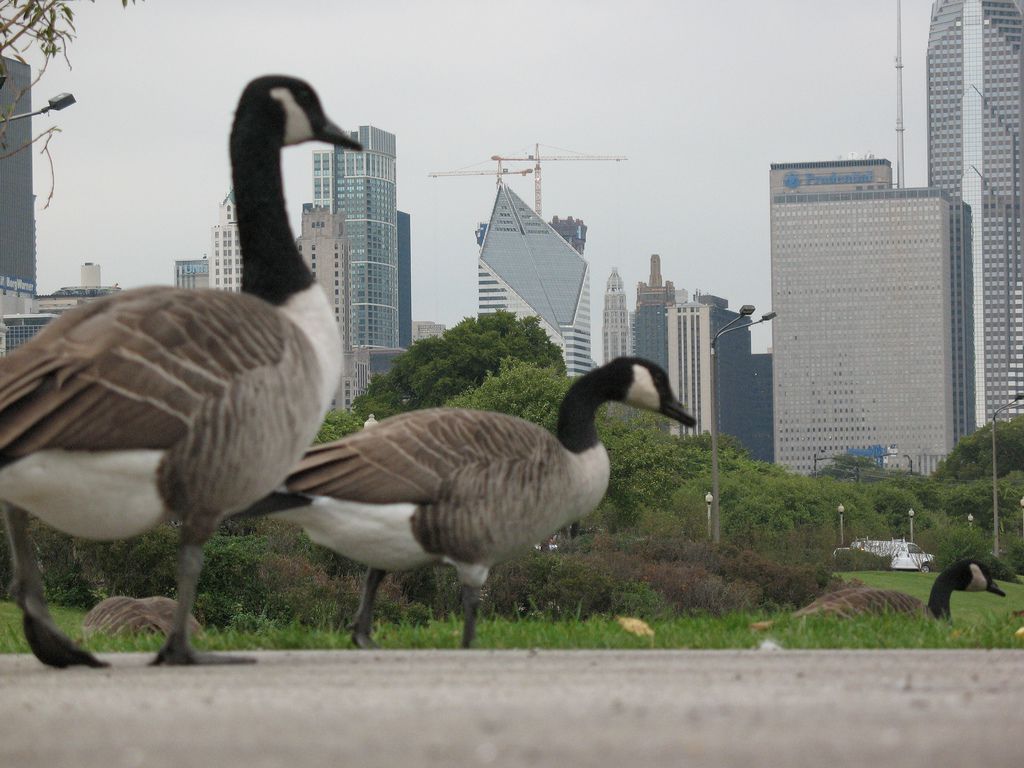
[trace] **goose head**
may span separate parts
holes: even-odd
[[[632,406],[656,412],[673,419],[687,426],[696,426],[696,420],[677,399],[671,389],[668,375],[660,366],[648,360],[632,357],[622,357],[614,360],[598,371],[604,371],[609,390],[608,399],[622,402]]]
[[[245,89],[240,99],[236,116],[236,130],[243,130],[246,124],[269,126],[280,146],[288,146],[314,140],[321,141],[359,151],[363,146],[327,117],[313,88],[303,80],[283,75],[269,75],[252,80]]]
[[[1005,594],[993,580],[989,568],[982,562],[972,559],[965,559],[952,564],[944,573],[952,582],[953,588],[964,591],[987,591],[1005,597]]]

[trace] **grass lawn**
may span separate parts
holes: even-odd
[[[692,617],[650,622],[654,637],[638,636],[625,631],[614,618],[567,621],[484,619],[478,623],[477,647],[484,649],[540,648],[561,649],[734,649],[755,648],[767,638],[788,649],[957,648],[1024,648],[1024,637],[1015,634],[1024,624],[1024,619],[1011,613],[1024,608],[1024,585],[1001,584],[1009,596],[1005,599],[989,594],[954,593],[952,605],[953,624],[898,615],[863,617],[852,621],[827,617],[790,618],[789,614],[734,614],[721,617]],[[259,632],[208,629],[195,639],[196,647],[208,650],[352,649],[347,632],[291,627],[269,627]],[[458,648],[461,635],[461,621],[454,618],[421,626],[385,624],[376,627],[375,638],[383,648]],[[934,575],[913,573],[859,572],[845,575],[874,586],[895,588],[926,599]],[[26,653],[30,651],[22,633],[20,611],[10,603],[0,603],[0,653]],[[98,635],[83,644],[95,652],[157,651],[163,639],[151,636],[112,636]],[[53,612],[59,625],[72,637],[80,641],[83,611],[54,607]],[[768,619],[774,622],[768,630],[752,630],[751,623]]]

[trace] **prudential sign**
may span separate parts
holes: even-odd
[[[874,183],[873,171],[859,171],[861,172],[842,173],[835,172],[823,174],[805,173],[799,174],[795,172],[788,173],[783,180],[784,186],[789,189],[796,189],[802,186],[829,185],[858,184]]]

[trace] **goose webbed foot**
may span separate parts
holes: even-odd
[[[58,628],[47,608],[40,569],[35,554],[35,550],[29,535],[29,517],[27,512],[15,506],[0,502],[9,542],[14,577],[10,587],[10,594],[23,613],[23,627],[26,639],[34,655],[42,662],[50,666],[61,668],[76,665],[95,667],[109,666],[90,653],[80,648]]]
[[[198,665],[234,664],[251,664],[256,662],[254,658],[221,653],[198,652],[178,633],[172,632],[152,663],[152,666],[164,665],[175,666]]]
[[[56,668],[63,668],[78,665],[100,668],[110,666],[89,652],[79,647],[58,629],[49,616],[41,617],[33,615],[26,609],[23,619],[25,636],[34,655],[43,663]]]
[[[356,631],[354,627],[349,628],[353,630],[351,635],[352,641],[359,649],[370,650],[379,649],[379,644],[374,641],[368,632]]]

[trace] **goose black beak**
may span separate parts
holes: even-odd
[[[662,414],[679,422],[687,426],[696,426],[696,420],[685,408],[682,404],[677,401],[672,401],[663,405],[660,410]]]
[[[337,125],[328,120],[316,132],[315,139],[344,147],[357,151],[362,151],[362,145]]]
[[[1006,597],[1005,592],[998,587],[998,585],[991,581],[987,587],[987,591],[1003,597]]]

